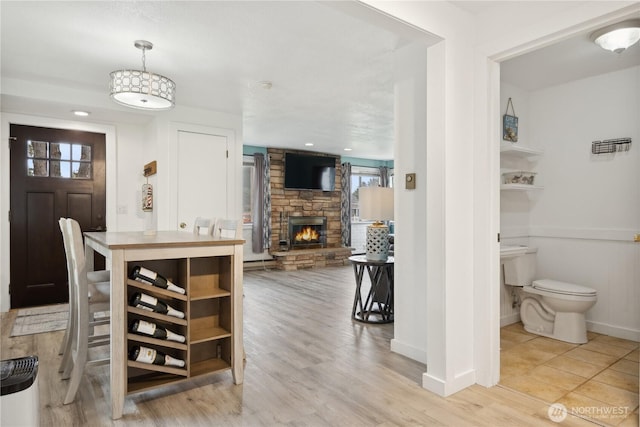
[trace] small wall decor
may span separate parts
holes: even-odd
[[[511,97],[508,100],[506,111],[503,117],[503,140],[513,142],[518,142],[518,118],[515,113]],[[509,108],[511,108],[513,115],[509,115]]]
[[[611,139],[600,141],[592,141],[592,154],[608,154],[617,152],[628,151],[630,150],[632,139],[630,138],[619,138],[615,139]]]
[[[152,161],[144,166],[143,173],[146,179],[146,183],[142,187],[142,210],[145,212],[149,212],[153,211],[153,189],[152,185],[148,181],[148,177],[157,173],[157,165],[156,161]]]

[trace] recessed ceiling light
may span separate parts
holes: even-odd
[[[259,82],[260,87],[265,90],[269,90],[271,89],[273,85],[271,81],[263,81]]]
[[[312,143],[304,143],[306,144],[304,145],[310,147],[315,145]]]
[[[352,148],[344,148],[344,151],[352,151]]]
[[[90,115],[90,112],[79,110],[73,110],[72,113],[77,116],[80,116],[85,117]]]

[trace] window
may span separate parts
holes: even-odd
[[[252,156],[243,156],[243,166],[242,171],[243,183],[242,204],[243,212],[243,223],[248,224],[252,223],[252,211],[253,189],[253,180],[255,168],[254,167],[254,160]]]
[[[61,142],[50,142],[29,140],[27,146],[27,175],[34,177],[44,177],[78,179],[92,179],[92,154],[90,145],[76,144]]]
[[[374,221],[360,218],[359,205],[359,188],[369,186],[380,186],[380,169],[376,167],[372,167],[352,166],[351,181],[351,245],[354,249],[353,253],[364,253],[366,249],[366,227]],[[389,172],[390,176],[389,179],[390,187],[393,187],[394,179],[393,168]]]
[[[367,167],[360,167],[352,166],[351,185],[351,219],[352,223],[361,221],[359,210],[359,187],[376,186],[380,186],[380,173],[377,168]]]

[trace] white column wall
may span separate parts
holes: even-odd
[[[473,132],[473,52],[472,48],[473,22],[472,17],[446,2],[370,2],[366,3],[441,37],[446,40],[429,48],[427,55],[427,113],[425,118],[427,126],[427,158],[413,159],[422,169],[426,168],[427,192],[415,192],[414,211],[399,212],[396,222],[411,230],[427,222],[427,277],[422,272],[424,261],[407,266],[403,280],[398,286],[405,286],[408,294],[419,296],[396,301],[396,329],[403,339],[412,338],[414,343],[405,343],[406,347],[420,348],[426,344],[427,370],[423,377],[423,387],[442,395],[449,395],[475,382],[473,344],[474,340],[473,311]],[[412,240],[413,247],[405,247],[399,236],[397,245],[400,252],[424,252],[424,242]],[[396,153],[411,152],[416,149],[404,146],[425,142],[399,140]],[[412,319],[401,317],[401,312],[420,313]],[[421,331],[427,339],[417,337],[416,331]],[[426,300],[422,299],[426,280]],[[416,330],[405,334],[405,328]],[[419,210],[426,205],[426,211]]]
[[[426,301],[427,267],[426,262],[428,241],[426,218],[411,217],[411,222],[407,221],[407,213],[418,212],[426,212],[427,188],[427,139],[425,118],[427,114],[427,48],[425,44],[417,42],[395,51],[395,121],[396,141],[402,142],[394,145],[394,166],[396,178],[394,191],[395,207],[395,242],[403,241],[403,245],[397,245],[394,253],[395,265],[394,272],[395,276],[394,305],[406,308],[396,311],[394,317],[394,338],[391,342],[391,349],[421,362],[427,363],[427,337],[423,328],[416,328],[415,325],[427,325],[427,311],[423,308]],[[407,173],[416,173],[416,187],[413,191],[405,189],[405,177]],[[423,278],[412,286],[413,274]],[[412,301],[422,301],[422,304],[413,304]]]

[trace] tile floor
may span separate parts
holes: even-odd
[[[639,343],[596,333],[588,332],[589,343],[578,345],[559,341],[526,332],[520,322],[501,328],[501,385],[535,397],[549,403],[562,403],[570,410],[594,421],[598,424],[610,426],[638,426],[639,412]]]

